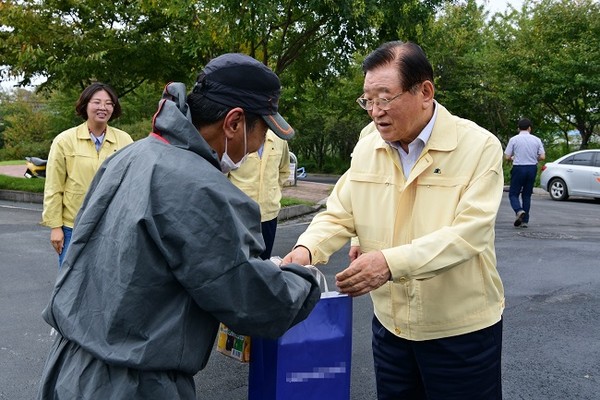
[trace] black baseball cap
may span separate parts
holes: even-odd
[[[285,140],[291,139],[295,133],[293,129],[278,112],[278,105],[281,89],[280,81],[276,74],[266,66],[252,57],[239,53],[227,53],[212,59],[205,67],[196,84],[195,90],[199,90],[205,97],[217,103],[231,107],[240,107],[247,111],[260,115],[272,131],[279,137]]]

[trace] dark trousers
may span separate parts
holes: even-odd
[[[71,240],[73,228],[68,228],[70,227],[63,226],[62,228],[64,236],[64,241],[63,248],[58,260],[59,268],[60,269],[64,261],[66,254],[68,248]]]
[[[373,350],[378,400],[502,400],[501,372],[502,321],[482,330],[462,335],[440,339],[421,341],[412,341],[400,338],[387,331],[374,316],[372,325],[373,331]]]
[[[529,217],[532,193],[537,173],[537,165],[515,165],[511,171],[511,178],[509,192],[509,198],[511,206],[515,213],[521,210],[525,211],[525,215],[522,221],[526,223],[529,222]],[[519,195],[521,196],[521,200],[519,199]]]
[[[261,227],[263,239],[266,247],[264,252],[260,256],[261,259],[265,260],[270,258],[272,252],[277,226],[277,217],[273,219],[268,221],[266,221],[261,223]]]

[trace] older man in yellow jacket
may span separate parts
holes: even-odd
[[[327,209],[315,217],[284,262],[323,264],[352,237],[358,237],[361,254],[335,277],[340,292],[355,296],[371,293],[374,307],[373,330],[373,349],[378,399],[479,400],[501,399],[501,371],[502,315],[504,307],[504,291],[496,266],[494,226],[503,191],[502,146],[494,135],[470,121],[456,117],[434,100],[433,70],[421,48],[413,43],[391,42],[383,45],[364,60],[363,69],[365,73],[364,94],[358,100],[359,105],[368,111],[379,133],[364,136],[354,149],[350,168],[339,180],[327,202]]]
[[[272,131],[268,130],[263,147],[256,152],[250,153],[238,169],[232,170],[228,176],[230,181],[247,195],[259,204],[261,216],[261,226],[262,234],[265,244],[265,250],[261,255],[261,259],[270,259],[276,233],[278,216],[281,208],[282,188],[290,174],[290,159],[288,143],[276,136]]]

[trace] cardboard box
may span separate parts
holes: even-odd
[[[233,358],[241,362],[247,363],[250,359],[250,338],[251,337],[237,334],[228,328],[222,323],[220,322],[218,334],[217,351],[225,355]]]

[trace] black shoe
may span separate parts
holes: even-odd
[[[519,210],[516,214],[516,218],[514,222],[514,226],[517,227],[521,226],[522,223],[525,216],[525,211],[523,210]]]

